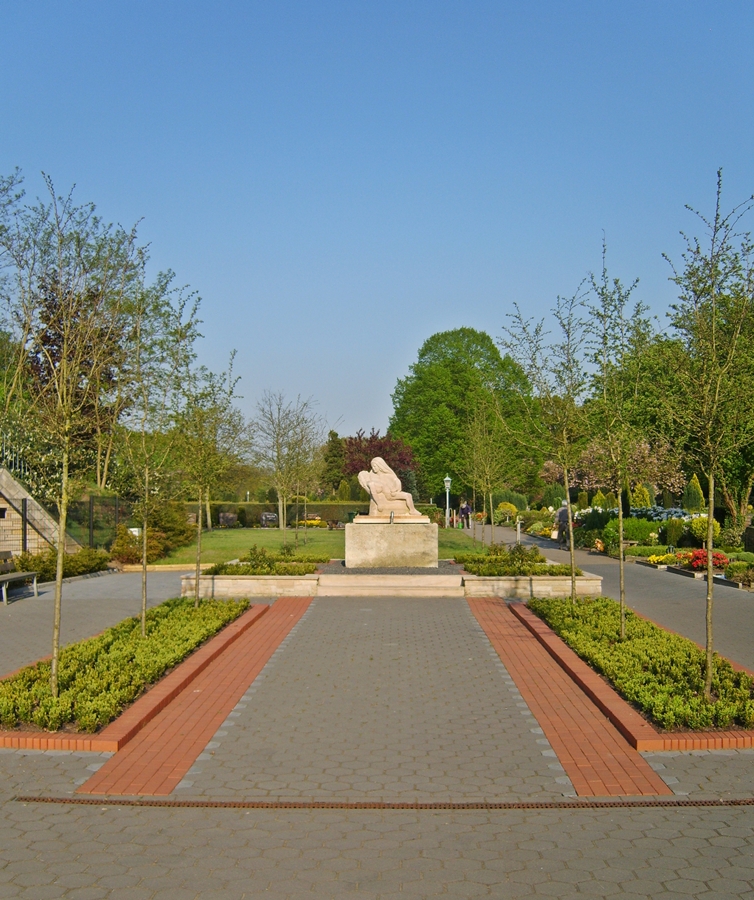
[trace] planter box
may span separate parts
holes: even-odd
[[[569,597],[571,591],[570,576],[511,576],[503,577],[464,575],[457,575],[315,574],[303,576],[261,576],[203,575],[200,579],[200,596],[219,598],[272,598],[286,596],[309,597],[373,597],[404,598],[421,597],[442,598],[491,597],[528,600],[534,597]],[[576,591],[578,596],[600,596],[602,591],[602,577],[589,573],[576,577]],[[194,596],[194,575],[186,575],[181,578],[181,596]]]
[[[649,562],[645,560],[637,560],[637,564],[651,568],[661,570],[668,570],[668,564],[654,564]]]
[[[200,576],[200,596],[207,598],[246,598],[263,597],[267,598],[287,596],[308,597],[317,595],[318,574],[301,576],[280,576],[204,575]],[[181,578],[181,597],[194,596],[195,586],[195,575],[186,575]]]
[[[697,579],[703,578],[705,573],[690,569],[686,569],[679,566],[668,566],[667,571],[676,574],[686,577]]]
[[[498,597],[506,599],[521,599],[528,600],[535,597],[546,597],[565,598],[571,595],[571,576],[482,576],[464,575],[465,597]],[[602,596],[602,577],[589,573],[576,577],[576,596]]]

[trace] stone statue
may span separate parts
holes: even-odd
[[[415,508],[411,493],[402,490],[400,479],[382,458],[376,457],[371,462],[371,470],[363,471],[358,474],[358,479],[361,486],[370,496],[370,505],[369,516],[387,516],[392,512],[397,515],[408,516],[422,516]]]

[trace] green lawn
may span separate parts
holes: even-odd
[[[245,556],[253,544],[270,549],[279,549],[283,544],[284,533],[277,529],[265,529],[238,528],[234,529],[215,529],[211,532],[205,532],[202,537],[202,563],[220,563]],[[345,532],[320,529],[307,529],[307,543],[304,545],[304,531],[300,528],[298,545],[300,553],[329,553],[332,558],[345,558]],[[439,529],[439,558],[451,558],[459,551],[469,552],[472,548],[472,542],[468,531]],[[156,564],[193,564],[196,556],[196,543],[176,550]],[[289,528],[285,533],[286,542],[293,545],[295,541],[295,532]]]

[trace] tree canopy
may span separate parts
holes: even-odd
[[[494,400],[505,413],[514,413],[515,394],[525,389],[526,379],[521,368],[507,356],[502,356],[491,337],[485,333],[468,327],[434,334],[420,348],[417,361],[410,368],[409,375],[399,380],[392,396],[394,411],[389,424],[389,433],[409,445],[419,466],[419,488],[426,495],[440,494],[445,474],[459,479],[464,469],[464,444],[471,416],[479,400]]]

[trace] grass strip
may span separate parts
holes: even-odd
[[[745,673],[735,671],[729,661],[715,654],[711,702],[704,697],[705,654],[693,641],[665,630],[626,610],[626,640],[620,640],[620,608],[616,601],[606,598],[587,599],[573,603],[568,599],[537,598],[529,601],[528,607],[552,628],[561,639],[594,669],[605,676],[621,695],[660,726],[667,729],[682,728],[697,730],[714,727],[727,728],[737,725],[747,728],[754,728],[754,679]]]
[[[53,698],[50,688],[50,662],[46,661],[27,667],[0,683],[0,722],[3,728],[13,728],[22,723],[35,725],[49,731],[59,730],[65,724],[74,723],[79,731],[92,733],[112,721],[149,686],[153,684],[200,645],[242,614],[249,606],[248,600],[203,600],[195,611],[192,598],[177,598],[165,602],[147,612],[147,637],[142,639],[139,617],[126,619],[98,636],[67,646],[61,650],[59,674],[59,697]]]

